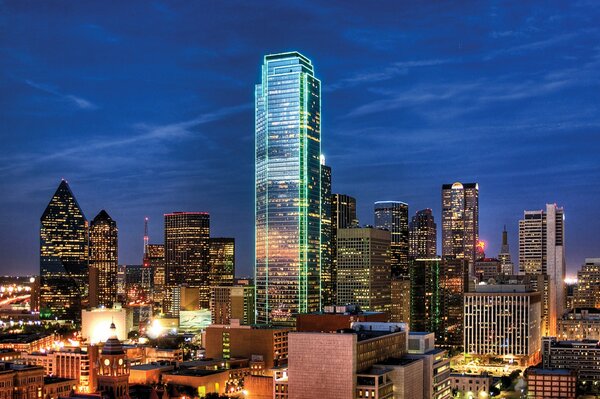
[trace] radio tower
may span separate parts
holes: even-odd
[[[144,244],[143,252],[143,263],[141,279],[141,288],[144,301],[139,305],[139,314],[140,330],[148,321],[152,315],[150,303],[152,303],[152,271],[148,248],[149,241],[148,226],[148,217],[145,217],[144,222],[144,236],[143,240]]]

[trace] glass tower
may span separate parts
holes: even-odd
[[[90,248],[89,271],[89,306],[96,307],[102,306],[110,308],[118,301],[117,296],[118,243],[118,231],[116,223],[108,214],[104,209],[90,222]]]
[[[479,239],[479,203],[478,199],[479,195],[478,183],[464,183],[457,182],[453,184],[444,184],[442,187],[442,256],[468,259],[472,266],[476,259],[476,250]]]
[[[379,201],[374,203],[374,222],[376,228],[390,231],[391,235],[391,272],[393,277],[408,278],[409,274],[408,260],[409,246],[408,217],[408,204],[397,201]]]
[[[82,298],[87,298],[88,276],[88,223],[67,182],[63,179],[40,219],[40,314],[42,318],[48,318],[64,320],[80,320],[81,314]]]
[[[235,238],[210,238],[209,245],[209,282],[210,286],[230,286],[234,284],[235,270]]]
[[[295,314],[318,311],[321,305],[320,281],[321,277],[320,247],[321,243],[321,207],[320,82],[314,75],[313,65],[309,59],[297,52],[266,55],[262,68],[262,82],[255,87],[255,268],[257,323],[268,323],[278,325],[294,325]]]

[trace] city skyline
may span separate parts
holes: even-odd
[[[472,34],[484,28],[473,23],[449,29],[454,41],[432,44],[443,32],[408,21],[417,15],[426,25],[440,21],[441,15],[426,15],[431,4],[377,11],[381,26],[372,23],[349,5],[349,16],[329,29],[344,32],[329,38],[321,23],[339,4],[311,12],[307,6],[300,9],[322,27],[304,39],[294,26],[290,37],[274,39],[260,35],[240,41],[250,27],[234,18],[225,22],[240,30],[217,44],[205,43],[184,14],[194,11],[155,5],[141,12],[140,21],[158,20],[156,26],[165,39],[149,53],[161,59],[144,66],[146,75],[125,83],[131,73],[124,68],[105,76],[95,66],[108,67],[104,58],[122,57],[136,45],[148,45],[153,36],[140,37],[139,32],[120,27],[92,6],[63,4],[73,15],[40,4],[38,9],[15,3],[2,5],[9,16],[7,34],[0,42],[7,57],[2,62],[1,87],[14,93],[0,113],[4,121],[0,187],[6,194],[0,201],[0,251],[4,256],[1,265],[4,274],[38,274],[38,220],[62,176],[67,179],[88,221],[103,208],[119,223],[119,264],[140,264],[142,257],[143,217],[150,216],[150,243],[162,243],[162,215],[174,211],[209,212],[215,236],[236,237],[238,275],[251,275],[253,263],[253,94],[251,88],[260,74],[258,66],[263,55],[294,48],[311,58],[323,83],[323,151],[332,170],[332,191],[356,197],[359,220],[370,225],[374,201],[398,200],[409,204],[409,218],[419,209],[432,208],[435,219],[441,222],[440,191],[443,183],[476,181],[480,186],[480,237],[488,243],[487,254],[495,257],[500,250],[502,227],[507,226],[513,262],[517,263],[518,222],[524,210],[541,209],[548,202],[565,208],[567,272],[572,276],[586,258],[597,257],[594,246],[600,232],[598,170],[594,157],[599,145],[593,138],[600,123],[592,95],[598,83],[598,48],[593,45],[599,30],[592,25],[596,11],[579,5],[541,10],[526,6],[515,7],[511,16],[483,4],[444,9],[448,15],[488,13],[498,24],[486,24],[483,41]],[[296,7],[288,4],[272,28],[275,36],[288,26]],[[187,28],[199,43],[178,43],[175,50],[166,50],[170,42]],[[133,64],[149,61],[142,52],[133,52],[125,61]],[[42,38],[36,36],[51,24],[56,25],[55,34]],[[117,22],[126,15],[128,7],[114,8]],[[208,98],[214,88],[223,87],[224,97]],[[386,12],[401,18],[403,29],[394,26],[398,21],[384,16]],[[584,68],[571,78],[569,71],[575,64]],[[156,80],[167,70],[175,73],[164,81]],[[181,22],[179,30],[166,29],[175,21]],[[35,29],[41,17],[48,19],[40,30]],[[19,21],[32,32],[13,28]],[[314,43],[316,33],[323,35],[323,44]],[[368,61],[351,52],[362,49]],[[434,75],[445,69],[444,82]],[[474,94],[481,103],[467,101]],[[89,46],[99,54],[81,50]],[[250,11],[252,21],[261,17]],[[388,53],[400,53],[393,61]]]

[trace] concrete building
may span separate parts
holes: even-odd
[[[135,365],[130,367],[129,383],[130,385],[137,384],[159,384],[161,381],[161,375],[166,372],[171,371],[175,368],[173,365],[167,362],[153,362],[151,363]]]
[[[69,396],[70,393],[76,391],[78,383],[78,381],[74,379],[65,378],[49,376],[45,376],[43,379],[43,399],[58,399],[61,397]]]
[[[411,284],[410,279],[391,279],[391,295],[390,318],[390,322],[401,322],[410,323],[410,296]]]
[[[600,258],[586,258],[584,264],[578,272],[577,275],[577,287],[574,292],[573,308],[600,308]]]
[[[600,382],[600,345],[598,340],[559,341],[554,337],[544,337],[542,343],[542,356],[544,369],[569,369],[577,372],[579,382]]]
[[[10,349],[19,352],[32,353],[41,351],[51,347],[56,339],[55,334],[41,333],[36,333],[34,334],[0,334],[0,349]]]
[[[346,306],[326,306],[322,312],[318,312],[298,315],[296,322],[296,331],[301,332],[333,332],[344,329],[349,329],[354,322],[388,322],[388,315],[383,312],[374,312],[362,311],[357,305],[348,305]]]
[[[502,273],[502,264],[500,260],[493,258],[482,258],[476,260],[474,264],[474,276],[478,282],[487,282],[491,279],[495,279],[499,277],[497,276]]]
[[[207,328],[203,340],[206,351],[205,356],[208,358],[219,358],[223,359],[236,358],[244,358],[251,359],[253,355],[261,358],[264,365],[263,369],[268,370],[285,363],[288,357],[288,334],[293,328],[282,327],[250,326],[240,325],[238,320],[232,320],[232,324],[228,325],[212,325]]]
[[[594,308],[578,308],[567,312],[558,320],[557,333],[557,337],[561,340],[583,340],[585,339],[600,340],[600,309]]]
[[[390,232],[371,228],[352,228],[348,229],[338,229],[337,234],[337,305],[355,304],[368,311],[389,312],[390,308]]]
[[[43,367],[5,362],[0,364],[0,397],[8,399],[37,399],[42,398],[44,381],[44,371]]]
[[[547,283],[536,288],[543,293],[543,311],[542,332],[544,336],[552,336],[556,335],[557,320],[565,311],[566,293],[564,281],[565,277],[565,255],[564,242],[565,238],[564,215],[564,210],[555,204],[547,204],[545,210],[533,211],[525,211],[523,219],[519,221],[519,272],[526,274],[547,276]]]
[[[575,399],[577,396],[577,374],[574,370],[559,369],[528,368],[525,373],[527,384],[527,399]]]
[[[541,294],[528,285],[516,280],[499,281],[495,284],[480,284],[475,287],[475,292],[465,293],[464,302],[464,344],[465,356],[479,358],[486,362],[493,359],[497,359],[507,362],[515,361],[522,366],[529,366],[539,362],[540,346]]]
[[[352,329],[342,330],[338,333],[292,332],[289,336],[289,358],[287,374],[287,390],[284,376],[275,379],[280,391],[285,391],[289,398],[327,398],[332,399],[341,398],[392,398],[392,384],[386,370],[372,368],[390,357],[402,357],[406,352],[406,325],[401,323],[354,323]]]
[[[445,350],[435,347],[435,336],[433,333],[421,332],[410,332],[408,336],[408,352],[407,359],[421,359],[423,362],[423,376],[422,378],[424,398],[439,399],[448,399],[452,397],[450,377],[450,361]]]
[[[452,390],[457,393],[466,398],[472,397],[473,398],[487,398],[489,394],[489,391],[492,385],[493,380],[492,376],[484,372],[483,374],[478,374],[451,373],[450,378]]]
[[[250,325],[255,323],[255,291],[254,286],[248,285],[243,286],[217,286],[211,287],[211,320],[212,324],[230,324],[231,319],[238,319],[242,325]]]
[[[514,275],[514,265],[511,258],[510,247],[509,249],[508,238],[506,229],[505,225],[502,235],[502,241],[501,248],[500,252],[497,257],[501,264],[501,273],[508,275]]]
[[[387,376],[393,385],[393,399],[424,399],[424,386],[423,382],[424,376],[424,360],[415,358],[389,358],[377,365],[373,366],[375,368],[382,368],[387,371]]]

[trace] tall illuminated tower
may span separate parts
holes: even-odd
[[[117,301],[117,280],[118,258],[118,231],[116,223],[108,214],[104,209],[90,222],[90,248],[89,271],[89,305],[93,307],[103,306],[109,308]]]
[[[325,165],[325,159],[322,155],[321,162],[321,255],[321,276],[322,306],[335,305],[335,285],[336,283],[334,269],[332,231],[332,206],[331,183],[331,167]]]
[[[476,250],[479,239],[479,196],[477,183],[463,183],[457,182],[453,184],[444,184],[442,188],[442,257],[448,257],[463,258],[468,260],[472,266],[476,258]]]
[[[42,318],[57,318],[63,320],[80,320],[81,314],[82,298],[87,298],[88,291],[88,223],[67,182],[63,179],[49,203],[40,220],[40,314]]]
[[[393,277],[409,278],[409,272],[408,264],[409,242],[408,219],[408,204],[397,201],[379,201],[374,203],[374,224],[376,228],[388,230],[391,234],[391,245],[390,249],[391,257],[391,273]]]
[[[235,239],[218,237],[219,238],[210,238],[209,251],[209,284],[211,287],[216,286],[230,286],[234,284],[235,270]]]
[[[411,259],[424,258],[434,258],[437,254],[437,227],[435,223],[433,214],[431,209],[424,209],[416,212],[409,224],[409,256]]]
[[[266,55],[262,68],[262,82],[256,85],[255,114],[255,272],[257,322],[286,325],[294,325],[295,314],[320,310],[321,289],[320,285],[321,275],[320,247],[321,233],[321,173],[320,82],[314,75],[313,65],[309,59],[297,52]]]

